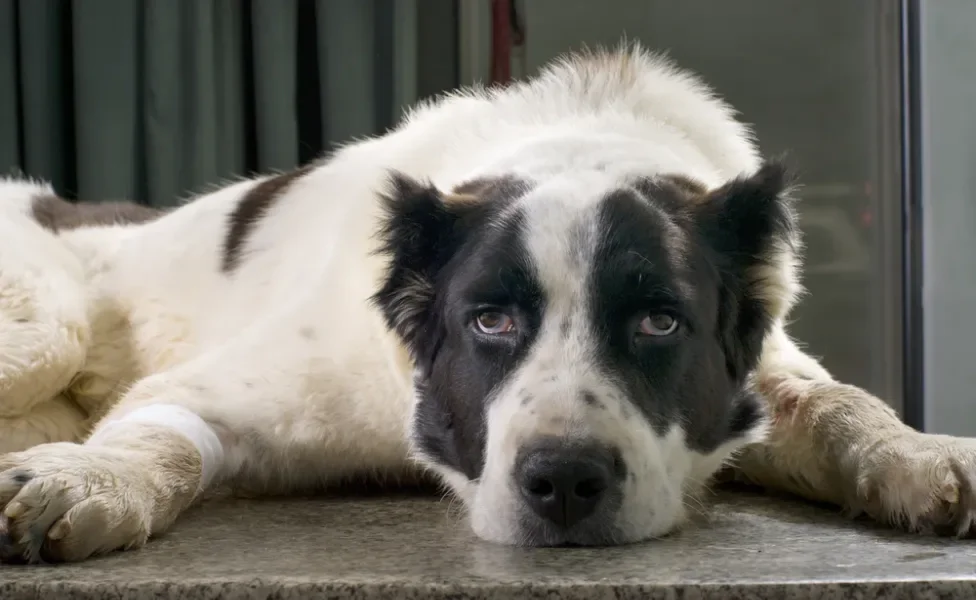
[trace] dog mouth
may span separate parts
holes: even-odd
[[[530,547],[603,547],[618,546],[625,543],[625,537],[616,523],[621,500],[617,494],[602,499],[600,509],[583,519],[569,522],[544,518],[526,504],[521,504],[517,510],[516,523],[516,545]]]

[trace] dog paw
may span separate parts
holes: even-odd
[[[976,440],[956,437],[906,432],[878,442],[866,449],[856,468],[857,474],[855,498],[851,503],[852,513],[864,512],[875,519],[893,526],[915,532],[968,537],[976,533]]]
[[[113,449],[66,443],[53,443],[34,447],[26,451],[0,456],[0,562],[79,561],[94,555],[143,545],[149,536],[152,508],[146,486],[152,484],[131,458]]]

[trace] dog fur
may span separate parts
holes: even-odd
[[[66,228],[42,216],[53,191],[42,183],[23,180],[0,182],[0,453],[0,557],[6,561],[75,561],[109,551],[139,547],[212,489],[225,485],[269,493],[308,491],[352,477],[400,482],[431,472],[462,500],[479,537],[507,544],[621,543],[653,538],[682,526],[688,501],[725,465],[740,479],[844,507],[901,528],[968,535],[972,528],[976,447],[972,440],[918,433],[903,424],[885,402],[835,380],[786,334],[786,318],[799,293],[799,248],[785,172],[759,156],[748,130],[701,80],[636,47],[566,57],[529,81],[500,90],[468,89],[417,107],[398,128],[383,136],[358,141],[303,169],[231,183],[163,215],[123,211],[111,219],[72,219]],[[651,272],[665,271],[701,321],[673,341],[644,351],[660,390],[628,366],[605,366],[589,298],[622,281],[591,280],[608,220],[627,213],[654,223]],[[532,340],[490,338],[495,368],[470,371],[463,333],[451,325],[448,299],[466,270],[455,255],[484,248],[487,242],[514,247],[546,305],[531,328]],[[621,478],[597,525],[560,528],[531,519],[510,479],[524,447],[541,440],[586,441],[610,448]]]

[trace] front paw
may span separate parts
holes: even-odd
[[[906,432],[878,442],[866,449],[855,468],[857,474],[855,497],[850,503],[854,512],[863,512],[880,521],[910,531],[964,537],[973,535],[976,531],[976,440],[956,437]]]
[[[146,486],[150,484],[132,457],[113,449],[65,443],[39,445],[27,451],[0,456],[0,562],[79,561],[94,555],[143,545],[149,536],[151,508]]]

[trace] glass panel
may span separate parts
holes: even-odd
[[[936,2],[919,2],[921,155],[923,243],[922,260],[923,276],[925,392],[925,425],[927,431],[957,435],[976,436],[976,371],[973,358],[973,341],[976,337],[976,321],[972,317],[976,301],[976,114],[973,109],[976,104],[976,4],[971,0],[940,0]]]

